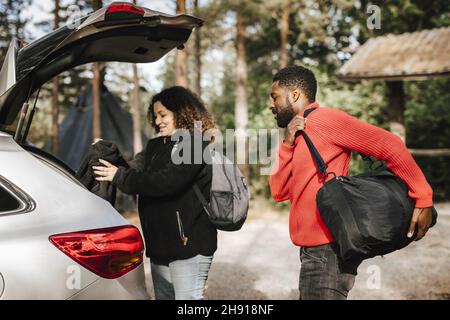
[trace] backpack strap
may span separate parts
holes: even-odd
[[[210,206],[200,189],[197,183],[194,183],[193,185],[193,189],[197,197],[202,204],[204,208],[208,215],[211,215],[212,210]]]

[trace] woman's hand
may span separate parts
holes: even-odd
[[[102,159],[99,159],[99,162],[103,164],[105,166],[93,166],[94,172],[97,175],[96,180],[99,181],[112,181],[118,169],[117,167],[106,161]]]
[[[92,145],[96,144],[98,142],[103,140],[99,138],[96,138],[92,143]]]

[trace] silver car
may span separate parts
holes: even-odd
[[[171,16],[127,3],[114,3],[24,46],[17,39],[11,42],[0,73],[0,299],[148,299],[144,278],[143,254],[144,246],[139,230],[122,217],[109,203],[90,192],[74,178],[74,173],[62,161],[40,149],[28,144],[26,139],[36,108],[37,97],[29,101],[42,85],[56,75],[75,66],[95,61],[152,62],[159,59],[172,49],[182,46],[188,39],[193,29],[201,25],[201,20],[187,15]]]

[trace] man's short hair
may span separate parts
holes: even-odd
[[[305,67],[299,66],[289,66],[278,71],[273,78],[273,82],[278,81],[280,86],[288,88],[292,90],[298,88],[304,93],[306,97],[310,102],[314,102],[316,97],[317,87],[317,82],[313,72]]]

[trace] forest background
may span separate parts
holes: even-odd
[[[137,5],[173,14],[186,12],[204,19],[206,24],[194,31],[183,50],[175,50],[156,63],[132,65],[124,63],[93,63],[65,72],[43,86],[38,103],[40,110],[31,128],[29,141],[57,155],[58,128],[82,90],[87,86],[103,83],[122,100],[124,107],[133,114],[135,131],[143,129],[149,139],[153,135],[146,121],[148,103],[152,95],[164,88],[177,84],[187,86],[203,99],[214,116],[220,130],[231,129],[275,129],[276,124],[269,108],[269,97],[273,74],[286,65],[302,65],[314,70],[319,83],[318,102],[324,106],[341,109],[362,120],[389,130],[390,106],[387,97],[389,89],[384,81],[368,80],[350,83],[342,81],[338,76],[338,71],[369,38],[390,34],[399,34],[450,26],[450,2],[446,0],[422,1],[418,0],[360,1],[334,0],[321,1],[303,0],[268,0],[240,1],[234,0],[150,1],[138,0]],[[404,121],[406,131],[405,142],[408,148],[421,149],[450,148],[450,77],[442,77],[423,81],[404,81],[405,104]],[[31,0],[0,0],[0,63],[2,63],[11,37],[17,37],[28,43],[64,24],[77,9],[82,15],[113,1]],[[414,156],[434,190],[434,201],[450,200],[450,156]],[[249,179],[254,199],[270,199],[269,176],[260,174],[260,163],[242,167]],[[350,174],[358,174],[367,168],[355,153],[351,165]],[[379,8],[380,28],[372,28],[368,20],[372,15],[371,8]],[[134,143],[135,152],[139,151],[146,142],[136,139]],[[268,201],[273,206],[287,205]],[[101,137],[98,127],[95,135]]]

